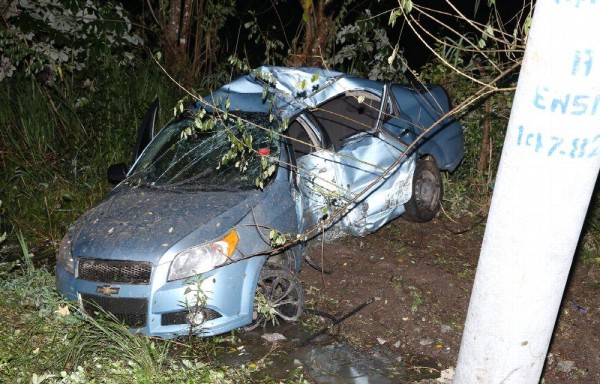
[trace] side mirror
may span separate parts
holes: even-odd
[[[118,164],[113,164],[108,167],[107,174],[107,178],[108,182],[115,185],[119,183],[125,179],[128,171],[128,168],[125,163],[116,163]]]

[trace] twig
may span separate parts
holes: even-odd
[[[324,273],[323,269],[324,263],[324,250],[325,232],[325,228],[326,227],[322,226],[322,233],[321,238],[322,236],[321,243],[321,279],[324,291],[326,288],[324,278]]]
[[[337,319],[331,324],[323,328],[310,336],[299,344],[299,347],[302,347],[306,345],[315,338],[331,329],[333,327],[339,324],[348,318],[352,316],[374,301],[375,297],[371,297],[366,301],[361,304],[346,314],[341,317]]]

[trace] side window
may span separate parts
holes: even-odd
[[[295,159],[295,164],[292,168],[295,175],[292,179],[296,187],[298,187],[301,181],[301,172],[299,159],[324,147],[330,147],[328,138],[323,136],[324,134],[319,128],[315,126],[315,122],[304,114],[302,114],[290,124],[286,133],[290,140]]]
[[[311,112],[314,117],[320,124],[331,140],[334,148],[337,149],[341,147],[346,139],[359,133],[371,130],[376,126],[378,116],[381,103],[381,97],[372,93],[363,91],[350,91],[338,97],[327,101]]]
[[[289,127],[287,133],[290,139],[295,156],[297,160],[302,157],[319,149],[322,145],[322,140],[318,135],[314,128],[307,122],[303,116],[299,116]]]

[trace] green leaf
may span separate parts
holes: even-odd
[[[295,83],[295,87],[297,89],[303,90],[306,89],[307,84],[305,79]]]
[[[525,21],[524,23],[523,30],[525,36],[528,36],[532,21],[532,20],[531,16],[528,16]]]
[[[389,22],[388,22],[393,28],[395,25],[396,19],[400,16],[402,15],[402,10],[399,8],[395,8],[397,9],[392,10],[390,14]]]

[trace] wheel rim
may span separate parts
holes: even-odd
[[[420,173],[415,181],[414,191],[415,195],[415,201],[420,209],[425,209],[429,211],[435,211],[439,202],[440,194],[439,182],[435,174],[429,170],[425,170]]]
[[[257,286],[253,315],[253,323],[245,329],[249,330],[254,329],[261,325],[263,327],[270,323],[277,326],[282,319],[287,322],[297,321],[302,314],[304,305],[304,297],[302,288],[299,282],[291,272],[285,269],[269,269],[262,270]]]

